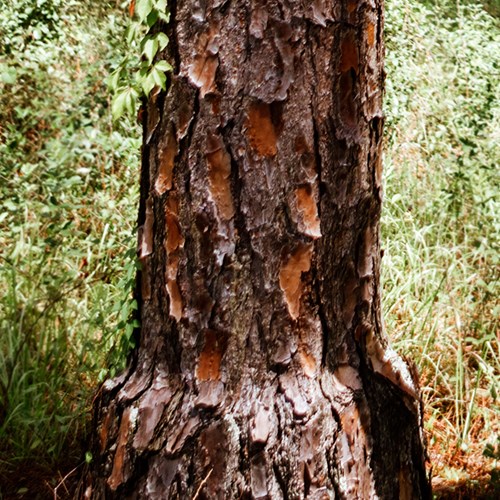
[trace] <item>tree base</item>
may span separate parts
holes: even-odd
[[[166,377],[137,370],[128,377],[109,381],[103,386],[96,409],[99,440],[95,452],[95,465],[85,480],[81,493],[82,498],[180,498],[258,498],[285,499],[289,498],[406,499],[431,498],[419,436],[418,405],[383,377],[361,368],[359,375],[352,367],[344,367],[331,374],[327,370],[315,377],[290,372],[272,373],[268,379],[256,381],[247,376],[238,393],[225,393],[222,381],[206,381],[195,384],[183,383],[177,377]]]

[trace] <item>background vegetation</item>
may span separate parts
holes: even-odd
[[[496,496],[491,485],[490,494],[496,498],[500,497],[497,465],[500,430],[500,407],[497,394],[500,371],[499,278],[500,207],[499,202],[500,122],[500,45],[499,4],[482,5],[469,2],[438,2],[434,5],[398,0],[391,0],[387,7],[387,114],[385,167],[386,193],[382,227],[385,252],[383,262],[384,306],[387,328],[398,348],[416,361],[421,373],[431,458],[436,476],[434,483],[436,490],[449,485],[493,481],[497,488]]]
[[[93,392],[99,382],[122,367],[131,344],[133,302],[131,294],[135,272],[135,218],[138,194],[140,131],[132,115],[113,122],[109,77],[117,68],[132,66],[139,49],[125,34],[129,22],[126,4],[80,0],[12,0],[0,11],[0,498],[47,496],[70,496],[71,482],[85,458],[85,435]],[[414,359],[420,368],[426,411],[426,425],[437,493],[455,498],[466,487],[477,496],[491,494],[498,488],[500,344],[498,291],[500,225],[498,196],[500,148],[500,7],[499,2],[388,0],[386,6],[387,71],[385,176],[386,190],[383,218],[384,311],[387,329],[398,349]]]

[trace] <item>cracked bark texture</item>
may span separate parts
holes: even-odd
[[[379,283],[383,66],[383,8],[380,0],[295,1],[287,0],[186,0],[171,3],[170,44],[164,55],[175,66],[166,93],[153,93],[145,113],[138,252],[143,267],[138,282],[141,326],[138,345],[128,371],[103,385],[95,403],[94,461],[81,490],[82,498],[133,498],[408,499],[431,498],[426,474],[417,378],[413,369],[390,348],[381,321]]]

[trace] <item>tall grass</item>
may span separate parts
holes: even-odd
[[[114,4],[92,5],[88,2],[51,0],[40,2],[21,0],[3,5],[0,14],[0,408],[0,486],[3,472],[17,470],[27,459],[49,468],[59,463],[72,464],[81,458],[80,442],[84,434],[90,399],[98,381],[104,377],[110,367],[122,365],[127,339],[123,334],[132,306],[129,295],[135,272],[131,253],[138,187],[139,128],[131,122],[115,128],[112,124],[106,78],[118,63],[123,49],[124,17]]]
[[[390,0],[387,5],[387,69],[385,185],[386,190],[382,229],[385,248],[383,263],[384,305],[387,328],[397,346],[416,361],[421,371],[428,430],[435,469],[445,478],[474,478],[480,469],[485,474],[495,465],[481,454],[489,442],[494,443],[500,434],[500,409],[497,394],[500,377],[499,312],[499,257],[500,225],[499,182],[500,144],[500,23],[478,4],[459,2],[432,5],[406,0]]]

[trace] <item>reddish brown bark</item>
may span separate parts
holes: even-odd
[[[358,498],[411,499],[431,497],[425,470],[417,383],[407,365],[390,348],[381,323],[379,294],[383,59],[382,30],[383,15],[381,1],[198,1],[172,2],[169,55],[176,67],[166,92],[149,99],[145,121],[139,235],[141,340],[129,370],[119,378],[105,383],[96,402],[95,460],[82,490],[91,498]]]

